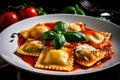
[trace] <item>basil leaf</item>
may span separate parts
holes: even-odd
[[[67,7],[60,12],[64,13],[68,13],[77,14],[76,10],[74,6],[69,6]]]
[[[75,6],[77,14],[85,15],[85,12],[76,4]]]
[[[64,35],[58,34],[53,40],[53,46],[55,49],[59,49],[64,45],[66,41]]]
[[[98,52],[96,50],[92,50],[90,51],[92,54],[96,54]]]
[[[54,31],[51,30],[49,31],[44,32],[41,36],[41,39],[52,39],[58,34]]]
[[[66,31],[67,27],[66,23],[61,21],[59,21],[55,23],[54,28],[55,31]]]
[[[67,32],[63,35],[65,35],[66,40],[70,42],[74,42],[87,41],[87,37],[83,34],[80,32]]]
[[[76,57],[86,59],[84,60],[89,61],[88,57],[87,57],[84,55],[78,52],[76,52],[75,55]]]

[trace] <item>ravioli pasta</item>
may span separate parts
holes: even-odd
[[[110,40],[112,35],[110,32],[104,32],[93,29],[85,25],[81,22],[65,23],[64,21],[64,25],[56,25],[59,23],[55,22],[47,22],[45,23],[39,23],[29,29],[23,30],[20,32],[19,33],[18,40],[18,44],[20,44],[17,50],[16,49],[16,54],[27,63],[32,64],[32,67],[39,69],[49,70],[62,71],[71,71],[75,70],[75,65],[82,67],[90,68],[93,66],[99,64],[97,63],[102,63],[102,61],[108,60],[114,57],[114,53],[115,55],[112,44]],[[43,40],[42,37],[46,37]],[[70,33],[68,34],[66,36],[66,33]],[[60,39],[61,37],[62,35],[62,40]],[[57,47],[55,46],[61,46],[59,47],[55,48]],[[59,28],[55,27],[58,26],[59,26]],[[71,36],[72,33],[72,38]],[[72,40],[67,40],[70,39]],[[78,34],[79,32],[79,36]]]
[[[72,70],[73,62],[73,60],[72,49],[62,47],[61,49],[57,50],[50,47],[45,47],[41,53],[35,65],[36,68],[50,69],[55,70],[70,71]]]
[[[19,50],[18,48],[16,52],[19,54],[27,55],[32,56],[39,56],[39,55],[41,52],[42,51],[38,48],[42,47],[42,42],[38,40],[29,39],[27,40],[26,41],[23,45],[22,44],[19,48]]]

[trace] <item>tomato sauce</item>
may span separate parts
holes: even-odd
[[[112,57],[113,59],[113,57],[115,54],[112,48],[112,43],[110,42],[106,42],[108,43],[104,46],[103,50],[107,51],[106,52],[106,53],[105,57],[101,60],[103,62],[101,63],[108,61],[106,60],[110,60]]]
[[[24,55],[19,55],[22,59],[23,60],[27,63],[33,67],[34,67],[35,63],[36,62],[38,58],[36,57]]]
[[[23,36],[19,35],[18,38],[18,42],[17,40],[18,46],[21,46],[25,41],[26,40]]]
[[[45,26],[51,27],[50,28],[52,31],[54,28],[54,24],[56,23],[52,22],[47,22],[49,23],[45,23]]]

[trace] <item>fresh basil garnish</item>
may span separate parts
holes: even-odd
[[[83,34],[80,32],[75,32],[71,31],[73,32],[66,32],[65,35],[66,40],[70,42],[74,42],[87,41],[87,37]]]
[[[96,54],[98,52],[95,50],[91,50],[89,51],[93,54]]]
[[[63,31],[61,32],[66,31],[67,27],[66,23],[62,21],[59,21],[55,23],[54,28],[55,31]]]
[[[55,36],[55,38],[53,40],[53,46],[55,49],[59,49],[65,44],[66,40],[64,36],[65,35],[58,34],[60,35]]]
[[[59,21],[57,22],[56,22],[54,26],[54,30],[47,31],[45,32],[41,35],[41,39],[46,40],[53,39],[53,46],[55,49],[59,49],[64,45],[66,41],[74,42],[87,41],[87,38],[83,33],[79,32],[71,31],[73,32],[67,31],[67,26],[65,22]]]
[[[88,57],[87,57],[79,52],[76,52],[75,55],[76,57],[81,58],[87,61],[89,61]]]
[[[54,31],[50,30],[50,31],[43,32],[45,33],[41,35],[41,39],[52,39],[58,34]]]

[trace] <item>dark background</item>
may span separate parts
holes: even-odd
[[[32,2],[35,4],[31,4],[35,7],[42,7],[47,14],[52,13],[60,13],[60,11],[64,9],[68,6],[74,6],[72,5],[77,4],[82,8],[79,2],[81,0],[0,0],[0,14],[2,14],[4,10],[5,11],[6,11],[9,5],[10,7],[10,5],[15,6],[22,5],[24,3],[30,4],[28,3]],[[93,5],[98,7],[99,11],[95,13],[94,11],[94,13],[90,13],[83,8],[83,10],[88,14],[86,15],[95,16],[99,16],[100,13],[104,12],[108,12],[113,15],[111,16],[113,17],[109,17],[111,20],[113,22],[119,25],[120,25],[120,13],[119,0],[87,0],[93,4]]]
[[[24,3],[35,2],[36,4],[36,6],[41,6],[45,8],[45,9],[50,8],[63,8],[69,5],[74,5],[72,4],[77,3],[81,0],[0,0],[0,10],[5,9],[6,9],[8,5],[18,5]],[[99,7],[100,8],[104,8],[108,9],[117,10],[119,11],[120,9],[119,4],[119,0],[87,0],[89,1],[93,4]]]
[[[109,69],[99,72],[91,74],[83,75],[81,76],[77,75],[79,76],[74,76],[64,77],[66,76],[60,77],[53,76],[39,75],[33,74],[29,72],[20,70],[15,67],[11,65],[2,69],[0,69],[0,80],[7,80],[9,78],[11,80],[16,80],[18,72],[19,71],[21,71],[21,75],[23,79],[24,80],[66,80],[64,79],[69,80],[75,80],[73,79],[78,80],[120,80],[120,65],[118,65]],[[79,0],[0,0],[0,14],[1,14],[6,10],[9,5],[11,5],[15,6],[20,5],[24,3],[27,3],[34,2],[34,6],[37,7],[41,7],[39,6],[43,7],[44,11],[46,11],[48,13],[56,13],[68,6],[76,4],[79,4]],[[114,18],[111,17],[110,19],[115,23],[119,25],[120,25],[120,9],[119,5],[120,5],[118,0],[87,0],[89,1],[95,6],[96,6],[100,9],[104,9],[108,11],[108,12],[111,11],[111,12],[115,14],[114,17],[113,15]],[[53,10],[55,9],[56,11]],[[117,14],[114,13],[119,13]]]

